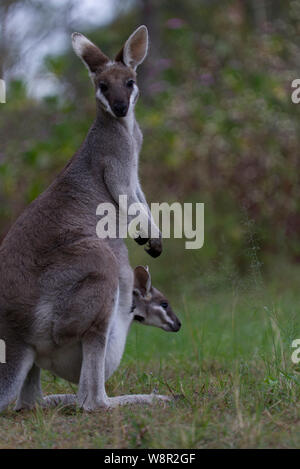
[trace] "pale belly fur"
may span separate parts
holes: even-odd
[[[56,347],[46,353],[37,353],[36,359],[36,363],[40,368],[45,369],[58,376],[73,383],[78,384],[80,377],[82,362],[82,347],[81,342],[77,342],[60,347]],[[128,314],[125,321],[123,318],[116,318],[110,328],[109,338],[106,350],[105,361],[105,379],[107,380],[119,366],[124,350],[127,336],[131,321]]]

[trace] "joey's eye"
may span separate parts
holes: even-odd
[[[126,85],[128,88],[132,88],[135,82],[133,81],[135,80],[129,79],[131,80],[127,81]]]
[[[166,302],[161,302],[161,306],[165,309],[169,308],[168,307],[168,303]]]
[[[99,87],[101,91],[102,92],[104,93],[105,92],[109,89],[108,88],[107,84],[102,82],[103,83],[100,83]]]

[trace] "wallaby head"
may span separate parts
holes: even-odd
[[[155,326],[167,331],[178,332],[181,326],[181,323],[173,311],[166,297],[157,289],[152,286],[150,273],[148,267],[139,266],[134,269],[134,289],[133,293],[134,297],[134,320],[138,321],[145,325],[150,325]]]
[[[77,32],[73,33],[72,38],[73,47],[75,52],[81,59],[88,69],[96,90],[96,97],[101,107],[116,118],[124,117],[133,109],[138,98],[139,92],[136,82],[136,69],[144,60],[147,54],[148,48],[148,32],[146,26],[140,26],[128,39],[113,61],[110,60],[99,48],[83,35]]]

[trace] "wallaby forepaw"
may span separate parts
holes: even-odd
[[[145,250],[151,257],[156,258],[160,256],[162,252],[162,243],[161,238],[156,238],[158,239],[150,239],[149,242],[149,248],[145,248]]]
[[[149,238],[144,238],[139,235],[139,237],[138,235],[135,239],[134,237],[135,242],[137,242],[137,244],[141,245],[145,245],[149,240]]]

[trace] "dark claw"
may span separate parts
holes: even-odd
[[[151,257],[156,258],[160,256],[162,251],[160,250],[155,249],[152,247],[148,248],[145,248],[145,250]]]
[[[134,238],[134,241],[138,243],[137,244],[141,245],[145,245],[149,240],[149,238],[143,238],[140,236],[136,237],[138,238]]]

